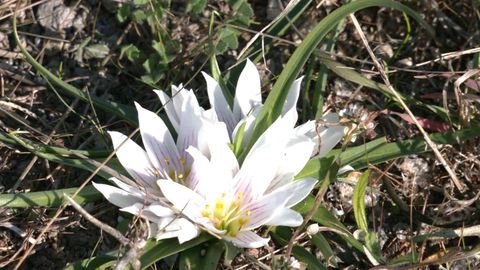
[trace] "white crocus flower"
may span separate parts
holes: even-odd
[[[192,181],[196,180],[196,172],[192,168],[195,162],[185,150],[191,146],[198,148],[205,155],[209,156],[208,143],[210,130],[214,130],[215,124],[202,116],[202,110],[191,96],[187,96],[179,106],[180,112],[178,126],[178,136],[176,144],[163,120],[154,113],[141,107],[139,104],[135,103],[138,113],[140,133],[144,144],[145,150],[126,136],[117,132],[109,132],[119,161],[136,182],[137,186],[129,185],[115,178],[111,179],[119,188],[109,185],[93,183],[95,187],[112,203],[120,207],[124,211],[137,215],[143,215],[151,221],[156,239],[178,237],[179,242],[187,241],[198,235],[199,231],[197,227],[186,219],[181,217],[165,205],[165,200],[155,181],[159,179],[169,179],[188,186]],[[215,139],[217,143],[228,143],[228,136],[222,139],[218,135]]]
[[[232,140],[241,124],[245,123],[244,136],[243,145],[248,144],[256,118],[263,107],[261,92],[260,76],[255,66],[251,61],[247,59],[245,66],[239,77],[234,98],[233,107],[229,105],[218,82],[206,73],[202,72],[207,84],[207,91],[211,109],[201,112],[205,116],[225,123],[230,137]],[[306,135],[312,139],[316,144],[310,156],[318,155],[323,156],[329,152],[341,139],[344,133],[344,127],[338,124],[339,118],[338,114],[334,113],[327,113],[323,117],[319,124],[314,121],[309,121],[301,125],[296,128],[297,133],[301,135]],[[192,90],[183,89],[182,85],[178,86],[172,86],[172,99],[165,92],[157,90],[155,91],[163,104],[170,121],[177,131],[180,125],[181,105],[187,97],[191,97],[198,104]],[[290,89],[282,111],[282,116],[293,110],[296,115],[296,105],[299,97],[302,78],[295,80]]]
[[[281,226],[299,226],[303,220],[302,216],[290,208],[305,198],[313,188],[317,180],[313,178],[307,178],[291,181],[295,173],[284,170],[285,175],[279,175],[279,168],[283,165],[286,149],[294,136],[299,148],[303,148],[302,154],[308,156],[315,144],[308,137],[296,134],[293,126],[297,116],[293,114],[288,114],[277,120],[261,135],[248,154],[240,168],[235,156],[227,144],[213,142],[210,146],[210,158],[194,147],[188,148],[187,152],[193,157],[194,163],[192,169],[196,173],[190,175],[196,178],[187,185],[171,180],[161,180],[157,182],[164,196],[180,211],[191,220],[224,239],[233,243],[238,247],[255,248],[266,245],[269,239],[258,236],[253,230],[263,225]],[[213,133],[222,138],[227,132],[226,127],[217,126],[217,132]],[[278,179],[285,179],[291,180],[280,186],[272,188]]]

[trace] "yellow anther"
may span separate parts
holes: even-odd
[[[218,199],[215,206],[216,210],[222,210],[224,207],[224,202],[219,200]]]
[[[251,210],[247,210],[246,213],[247,216],[251,216],[252,212]]]
[[[179,161],[179,162],[182,166],[185,165],[186,161],[184,158],[180,158]]]

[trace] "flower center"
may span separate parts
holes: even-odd
[[[211,221],[215,228],[221,230],[225,230],[229,236],[235,237],[242,228],[250,220],[251,212],[252,211],[248,210],[242,209],[243,194],[241,192],[234,197],[228,196],[224,192],[220,197],[215,200],[213,204],[207,203],[202,212],[202,216],[207,218]]]
[[[190,172],[190,168],[186,165],[186,162],[184,158],[180,158],[179,157],[178,162],[174,163],[167,159],[164,160],[165,163],[166,173],[169,177],[171,179],[182,184],[185,184],[185,180],[186,180]]]

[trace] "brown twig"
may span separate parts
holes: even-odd
[[[68,195],[64,193],[63,195],[69,203],[71,205],[88,221],[96,226],[105,232],[112,236],[119,241],[122,245],[126,246],[130,244],[130,241],[121,233],[117,230],[109,225],[102,222],[93,216],[91,215],[69,196]]]
[[[443,166],[450,176],[454,184],[459,191],[463,193],[465,190],[465,186],[460,182],[455,173],[450,167],[447,162],[442,155],[435,144],[430,138],[427,132],[423,128],[418,121],[415,116],[409,108],[405,103],[402,98],[398,93],[393,87],[390,82],[388,77],[383,67],[378,60],[370,47],[368,42],[355,16],[352,13],[350,16],[370,56],[382,79],[387,87],[407,113],[418,128],[427,143],[433,151],[437,158]]]

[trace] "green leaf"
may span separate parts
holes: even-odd
[[[307,269],[312,270],[327,270],[327,267],[320,262],[315,256],[302,247],[297,245],[295,245],[292,250],[292,253],[294,257],[298,260],[307,264]]]
[[[129,61],[133,63],[137,61],[140,57],[141,56],[141,52],[135,45],[131,44],[121,47],[120,58],[121,59],[125,56]]]
[[[228,89],[221,75],[221,73],[215,54],[212,54],[211,58],[210,59],[210,67],[211,75],[219,84],[222,90],[222,92],[227,102],[230,106],[230,109],[233,110],[233,100],[234,98],[232,94]]]
[[[362,175],[358,181],[355,187],[352,200],[354,216],[358,227],[363,231],[368,232],[368,225],[365,210],[365,195],[366,189],[368,182],[369,176],[369,172],[367,169]]]
[[[185,251],[181,254],[179,262],[179,269],[191,270],[198,269],[206,270],[210,269],[214,270],[218,267],[221,256],[225,250],[225,242],[218,239],[213,239],[203,245],[199,245]]]
[[[156,262],[162,259],[181,252],[196,246],[213,238],[209,235],[205,234],[201,234],[201,235],[185,243],[179,244],[177,239],[167,239],[156,241],[153,239],[149,239],[144,249],[144,252],[140,258],[141,264],[141,269],[148,269]],[[66,267],[65,270],[95,269],[106,269],[115,265],[119,258],[119,250],[115,250],[103,255],[79,261]]]
[[[79,188],[67,188],[63,189],[54,190],[23,193],[11,194],[0,194],[0,207],[5,208],[17,208],[40,207],[53,207],[62,205],[65,201],[63,193],[72,196]],[[89,185],[82,189],[74,199],[74,200],[80,204],[97,201],[103,198],[102,196],[93,186]]]
[[[358,228],[366,233],[365,244],[370,254],[374,258],[376,262],[381,263],[385,263],[385,260],[382,258],[380,245],[376,236],[374,232],[369,232],[368,225],[365,208],[365,194],[368,183],[369,177],[369,172],[367,169],[362,175],[358,181],[355,187],[352,200],[354,215]]]
[[[217,54],[221,54],[225,52],[226,50],[231,49],[237,49],[239,44],[237,38],[238,31],[232,28],[222,28],[220,31],[216,47],[216,52]]]
[[[213,240],[209,242],[209,247],[205,256],[202,260],[202,265],[201,269],[206,270],[210,270],[208,269],[214,270],[218,269],[219,263],[220,260],[226,248],[225,243],[224,241],[216,239]]]
[[[313,177],[320,179],[325,176],[328,170],[328,163],[325,158],[334,156],[340,154],[341,166],[350,165],[357,170],[367,167],[370,164],[378,164],[401,157],[409,155],[422,153],[430,151],[428,145],[422,137],[417,137],[411,139],[388,143],[386,138],[380,138],[362,145],[354,147],[350,147],[341,153],[339,149],[332,150],[326,157],[318,158],[314,158],[309,161],[304,168],[296,177],[298,179],[308,177]],[[429,135],[433,142],[437,144],[457,144],[463,141],[480,136],[480,126],[475,126],[457,132],[437,133]]]
[[[136,23],[141,24],[148,18],[143,10],[135,10],[132,15],[133,19]]]
[[[161,62],[161,60],[158,55],[156,55],[152,54],[143,64],[144,69],[145,69],[147,74],[146,74],[141,77],[142,81],[143,81],[148,84],[154,84],[161,80],[165,76],[164,73],[166,69],[166,65]]]
[[[334,268],[338,268],[338,265],[335,258],[335,255],[332,249],[329,244],[328,240],[324,237],[322,233],[318,233],[312,236],[311,240],[313,244],[322,254],[326,261],[325,264],[328,266],[333,266]]]
[[[149,2],[149,0],[135,0],[132,2],[136,5],[140,5],[139,6],[148,4]]]
[[[104,44],[93,44],[95,45],[90,45],[85,47],[84,50],[84,58],[87,59],[95,58],[102,59],[106,57],[110,52],[110,50],[108,46]]]
[[[179,263],[178,269],[192,270],[196,269],[200,269],[202,265],[201,264],[202,252],[205,252],[206,247],[202,245],[198,245],[198,246],[188,249],[184,251],[180,254]]]
[[[145,252],[141,257],[140,260],[142,264],[142,269],[146,269],[156,262],[162,259],[167,257],[178,253],[196,246],[209,240],[213,237],[209,235],[204,233],[185,243],[179,244],[177,239],[167,239],[158,241],[152,240],[149,241],[149,245]]]
[[[326,227],[334,229],[337,234],[347,242],[358,250],[363,253],[363,246],[337,218],[331,213],[321,204],[312,217],[312,220]],[[315,200],[314,196],[309,195],[304,201],[294,206],[294,210],[298,212],[303,215],[307,214],[312,208]]]
[[[203,12],[206,7],[207,1],[208,0],[191,0],[190,2],[189,0],[186,8],[186,12],[200,13]]]
[[[126,22],[131,13],[131,11],[129,5],[122,5],[117,11],[116,17],[119,22],[122,23]]]
[[[251,141],[247,149],[251,148],[256,140],[267,128],[281,114],[283,106],[278,104],[284,104],[286,98],[288,94],[289,89],[293,82],[298,76],[304,64],[320,43],[330,31],[336,27],[340,21],[350,14],[362,9],[374,6],[379,6],[395,8],[406,13],[416,20],[433,35],[434,31],[422,18],[419,14],[406,6],[397,2],[389,0],[358,0],[342,6],[331,13],[318,23],[310,32],[293,54],[288,61],[265,102],[263,107],[259,115],[256,119]]]

